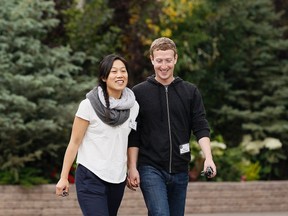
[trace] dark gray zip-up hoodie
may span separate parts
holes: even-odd
[[[129,147],[139,147],[138,165],[150,165],[158,169],[162,169],[170,173],[175,173],[188,171],[191,157],[190,152],[180,153],[180,149],[183,144],[188,144],[192,132],[198,140],[204,137],[209,137],[210,133],[209,126],[205,116],[205,110],[200,93],[196,86],[177,77],[174,80],[169,86],[164,86],[155,80],[155,75],[147,77],[147,80],[133,87],[136,99],[140,106],[139,113],[137,119],[137,131],[132,130],[129,136]]]

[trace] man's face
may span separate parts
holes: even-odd
[[[177,59],[178,55],[174,56],[174,51],[172,50],[164,50],[166,51],[160,50],[155,50],[153,53],[153,58],[151,55],[150,58],[152,63],[154,67],[156,78],[157,81],[164,85],[168,85],[169,84],[173,81],[174,77],[173,78],[174,69]]]

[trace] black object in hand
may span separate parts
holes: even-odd
[[[60,196],[65,197],[69,195],[69,193],[64,190],[62,191],[62,195]]]
[[[202,171],[201,174],[202,176],[211,177],[213,174],[213,169],[211,167],[207,167],[206,171]]]

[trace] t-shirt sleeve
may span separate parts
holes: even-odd
[[[91,119],[91,110],[93,109],[91,104],[89,100],[90,99],[86,99],[82,100],[75,115],[78,117],[88,121],[92,120]]]

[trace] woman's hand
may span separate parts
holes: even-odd
[[[138,170],[135,167],[134,169],[130,169],[128,170],[127,183],[126,182],[127,187],[131,190],[136,191],[136,190],[140,185],[140,179]]]
[[[62,178],[61,178],[56,185],[56,195],[63,197],[68,196],[69,194],[69,183],[68,179]]]

